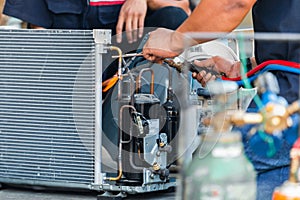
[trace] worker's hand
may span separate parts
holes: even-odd
[[[159,28],[154,31],[150,32],[150,35],[148,40],[145,44],[143,48],[143,54],[146,59],[153,62],[162,63],[165,58],[172,58],[177,56],[183,52],[185,47],[191,46],[193,44],[197,44],[196,42],[180,33],[167,29],[163,28]]]
[[[124,26],[125,28],[126,34],[128,42],[129,43],[131,43],[137,41],[137,37],[141,38],[143,35],[144,22],[147,10],[147,0],[126,0],[121,9],[120,12],[116,29],[117,38],[117,42],[120,43],[122,42],[122,33]]]
[[[224,75],[229,78],[232,78],[240,76],[240,62],[235,61],[226,59],[219,56],[214,56],[210,58],[205,60],[200,61],[196,60],[194,62],[195,66],[197,66],[203,68],[207,68],[216,72],[221,75]],[[208,81],[214,80],[219,77],[215,75],[213,75],[204,70],[203,70],[198,73],[194,72],[193,72],[192,76],[200,82],[203,87],[205,87]]]

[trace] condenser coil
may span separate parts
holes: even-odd
[[[104,30],[8,30],[2,29],[0,33],[0,182],[17,184],[80,188],[89,188],[93,185],[101,184],[102,180],[101,173],[101,137],[100,133],[101,127],[101,68],[102,53],[105,53],[104,46],[110,43],[110,30]]]

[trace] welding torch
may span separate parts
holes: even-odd
[[[226,74],[222,72],[220,72],[220,73],[214,70],[204,67],[200,67],[195,65],[193,61],[192,62],[188,61],[185,62],[182,58],[177,57],[175,58],[166,58],[162,61],[166,63],[170,66],[174,68],[179,72],[181,73],[184,71],[184,67],[185,67],[189,70],[187,71],[198,73],[202,71],[209,73],[218,77],[222,76],[226,77]],[[129,54],[124,54],[123,53],[122,58],[143,56],[143,54],[141,53],[127,53]],[[116,55],[115,55],[111,57],[113,58],[117,58],[120,56]],[[203,60],[202,58],[201,60]]]

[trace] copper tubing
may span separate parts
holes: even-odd
[[[170,66],[166,64],[162,65],[168,70],[168,77],[169,75],[167,90],[168,90],[167,93],[167,101],[169,100],[173,100],[170,94],[170,93],[172,90],[172,83],[173,85],[172,80],[173,82],[172,76],[172,72],[170,67],[168,67]]]
[[[143,56],[143,54],[141,53],[127,53],[129,54],[125,54],[121,55],[122,58],[131,57],[139,56]],[[121,56],[119,55],[113,55],[112,58],[118,58]]]
[[[151,77],[150,90],[150,94],[154,94],[154,72],[153,70],[149,68],[144,68],[146,69],[142,69],[139,74],[136,80],[136,93],[139,93],[140,91],[141,86],[141,82],[142,74],[147,71],[150,71],[151,73]]]
[[[123,144],[122,135],[122,126],[123,126],[122,122],[123,110],[126,108],[130,108],[134,110],[135,113],[136,111],[136,110],[133,106],[129,105],[124,105],[120,108],[119,117],[119,139],[120,137],[119,144],[119,151],[118,160],[119,172],[117,177],[107,177],[106,179],[110,181],[117,181],[121,179],[123,173],[122,162],[122,142]]]
[[[107,91],[114,86],[117,81],[122,79],[122,53],[121,49],[115,46],[110,46],[106,49],[108,49],[112,51],[117,51],[118,53],[118,70],[116,74],[111,78],[107,80],[102,83],[102,91],[105,92]]]
[[[113,50],[118,52],[118,78],[121,79],[122,71],[122,52],[120,48],[115,46],[110,46],[109,48],[112,52]]]
[[[120,48],[115,46],[110,46],[109,49],[113,51],[114,50],[118,52],[118,70],[117,75],[118,79],[116,81],[116,77],[115,80],[114,78],[112,82],[114,85],[117,81],[118,80],[122,80],[122,52]],[[121,89],[122,88],[118,87],[118,99],[122,98],[121,97]]]

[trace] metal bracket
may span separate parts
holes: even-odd
[[[112,192],[108,191],[104,192],[106,193],[97,196],[97,200],[121,200],[125,198],[126,196],[127,198],[127,194],[124,192],[120,192],[116,194]]]
[[[93,38],[95,39],[95,43],[100,44],[111,44],[111,30],[107,29],[94,29],[93,32]]]
[[[94,41],[96,45],[101,47],[103,47],[98,49],[101,51],[97,53],[107,53],[107,49],[105,48],[104,47],[111,44],[111,30],[107,29],[94,29],[93,31],[93,35]]]

